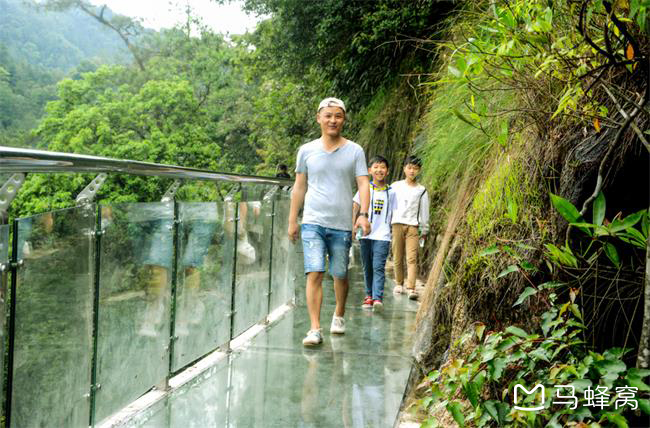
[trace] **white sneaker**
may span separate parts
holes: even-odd
[[[339,317],[335,315],[334,315],[332,319],[332,322],[330,328],[330,333],[335,334],[344,334],[345,332],[345,321],[343,317]]]
[[[310,330],[308,331],[306,336],[303,340],[303,342],[302,342],[304,346],[313,346],[321,344],[323,341],[320,329],[313,329],[315,330]]]
[[[396,294],[402,294],[403,292],[403,286],[398,284],[394,286],[393,293]]]

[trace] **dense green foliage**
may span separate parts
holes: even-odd
[[[650,223],[647,209],[605,224],[606,202],[601,192],[593,204],[592,222],[587,222],[571,202],[556,195],[550,194],[554,207],[564,219],[592,239],[584,249],[576,241],[575,248],[566,243],[559,248],[547,242],[545,255],[540,260],[528,261],[520,254],[529,248],[525,245],[492,245],[479,255],[484,258],[500,257],[514,262],[498,275],[497,280],[519,273],[528,279],[529,284],[514,303],[512,308],[541,306],[547,310],[536,319],[537,331],[530,333],[517,326],[510,326],[501,331],[486,333],[486,325],[480,322],[455,345],[463,357],[453,358],[438,370],[434,370],[423,384],[430,392],[421,404],[439,415],[443,407],[461,427],[469,423],[480,427],[492,424],[527,427],[559,427],[579,423],[596,427],[606,423],[623,428],[629,426],[628,420],[636,410],[642,414],[650,415],[650,371],[627,367],[623,357],[631,349],[613,348],[601,353],[594,351],[589,339],[593,335],[594,319],[585,316],[581,308],[583,285],[578,274],[568,283],[553,281],[537,284],[529,279],[546,267],[552,270],[572,270],[577,273],[598,269],[596,263],[620,268],[623,261],[618,249],[630,246],[645,249]],[[544,385],[542,392],[528,394],[516,401],[515,385],[521,385],[531,392],[536,385]],[[521,410],[515,407],[535,408],[541,403],[541,408],[534,411]],[[437,426],[435,415],[425,426]],[[594,397],[600,394],[602,405],[595,405]],[[632,393],[632,401],[625,401],[627,391]],[[560,398],[576,397],[568,401]]]
[[[271,25],[267,28],[263,46],[265,60],[294,77],[301,78],[315,67],[331,82],[332,87],[352,102],[351,106],[358,109],[368,102],[371,95],[384,85],[391,82],[399,72],[423,72],[430,66],[431,52],[426,49],[418,50],[436,31],[437,25],[450,8],[451,3],[429,0],[417,0],[407,4],[398,0],[361,1],[331,0],[307,2],[299,0],[245,0],[245,7],[253,12],[272,14]],[[403,70],[405,60],[409,57],[415,60],[409,61],[408,70]]]
[[[110,27],[125,41],[137,65],[93,69],[61,81],[58,86],[58,98],[49,104],[45,116],[32,135],[38,147],[59,151],[92,154],[244,173],[273,174],[278,163],[294,164],[297,147],[319,135],[315,122],[315,107],[320,99],[333,95],[341,97],[350,105],[346,135],[355,140],[363,122],[379,116],[378,103],[360,111],[362,100],[367,100],[382,87],[391,88],[398,72],[423,69],[433,55],[427,50],[412,52],[420,37],[431,33],[445,8],[431,1],[418,1],[413,8],[405,8],[401,2],[312,2],[298,6],[293,2],[247,2],[248,10],[273,14],[252,33],[227,40],[204,27],[200,19],[188,13],[188,27],[143,34],[136,21],[104,13],[104,9],[80,0],[50,0],[44,3],[47,10],[69,13],[83,11],[97,28]],[[35,176],[29,179],[13,209],[19,215],[66,206],[71,196],[80,191],[86,178],[69,179],[61,177],[50,180]],[[113,200],[156,200],[164,191],[164,185],[156,181],[121,177],[110,179],[100,196]],[[403,124],[395,135],[407,147],[406,134],[416,118],[408,106],[395,106],[402,112]],[[376,135],[365,133],[360,142],[373,147],[373,153],[383,150]],[[390,122],[390,116],[380,120]]]
[[[6,47],[0,43],[0,145],[26,145],[25,137],[26,131],[35,126],[42,114],[45,103],[55,97],[56,90],[55,85],[57,78],[56,74],[37,66],[33,66],[23,61],[16,61],[9,53]]]
[[[36,127],[44,112],[44,107],[47,102],[56,98],[56,82],[68,74],[77,79],[81,72],[93,70],[102,62],[113,62],[119,58],[124,59],[124,47],[118,36],[99,25],[91,18],[79,11],[47,12],[37,9],[35,5],[19,0],[0,0],[0,15],[2,19],[0,26],[0,145],[29,147],[34,145],[35,141],[28,131]]]
[[[450,286],[437,291],[460,303],[448,319],[440,309],[438,330],[450,340],[449,359],[426,381],[431,393],[425,400],[431,423],[452,418],[460,426],[629,426],[648,420],[648,372],[632,369],[638,351],[641,322],[637,309],[643,305],[643,275],[647,237],[647,211],[634,212],[648,206],[647,193],[615,180],[617,168],[645,151],[648,116],[634,104],[647,102],[649,68],[647,2],[572,1],[568,2],[523,1],[505,2],[469,1],[448,21],[449,29],[441,48],[442,66],[430,83],[432,103],[419,147],[426,161],[425,178],[434,196],[443,201],[439,211],[449,210],[450,200],[464,201],[463,218],[457,238],[462,241],[462,257],[456,272],[446,272]],[[615,409],[613,395],[606,409],[588,409],[581,395],[588,387],[615,387],[637,385],[641,413]],[[513,387],[517,382],[529,388],[540,382],[547,387],[546,406],[538,412],[523,412],[514,408]],[[552,405],[553,384],[574,384],[580,398],[578,409]],[[624,192],[625,202],[606,206],[602,193],[610,191],[613,199]],[[464,327],[479,320],[476,333],[473,328],[466,340],[457,341]],[[586,149],[599,152],[591,157],[583,156]],[[467,188],[457,185],[465,178],[471,183]],[[444,231],[444,223],[433,227]]]

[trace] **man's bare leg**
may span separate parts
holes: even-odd
[[[324,274],[323,272],[311,272],[307,274],[306,296],[307,306],[312,330],[320,329],[320,313],[322,304],[323,296],[322,282]]]
[[[345,313],[345,306],[348,294],[349,284],[347,277],[344,279],[334,278],[334,287],[335,291],[336,303],[335,315],[339,317],[343,317]]]

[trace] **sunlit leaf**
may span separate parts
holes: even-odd
[[[454,67],[450,65],[448,67],[448,71],[453,75],[456,77],[460,77],[462,76],[462,72],[455,67]]]
[[[642,218],[645,213],[645,209],[632,214],[622,219],[617,219],[612,222],[609,227],[610,232],[615,233],[619,231],[627,229],[635,225],[638,221],[642,219]]]
[[[569,201],[559,196],[555,195],[551,193],[550,195],[552,204],[560,214],[566,220],[570,223],[574,223],[583,220],[579,212],[575,206]]]
[[[539,291],[531,287],[526,287],[526,288],[522,293],[517,300],[513,305],[513,307],[521,304],[529,297],[536,294]]]
[[[495,244],[489,247],[488,247],[479,253],[480,256],[483,257],[494,254],[498,253],[501,251],[497,245]]]
[[[448,403],[446,407],[449,412],[451,413],[453,417],[456,422],[461,428],[465,426],[465,419],[461,409],[461,404],[455,401]]]
[[[522,338],[526,338],[528,337],[528,333],[522,329],[515,326],[508,326],[505,331],[509,333]]]
[[[605,217],[606,205],[605,198],[601,190],[598,194],[594,202],[593,207],[593,224],[597,226],[602,225]]]
[[[511,265],[498,274],[497,278],[500,278],[505,276],[513,272],[515,272],[519,271],[519,267],[516,265]]]
[[[477,323],[475,327],[475,331],[476,335],[479,340],[482,340],[483,334],[486,327],[485,324],[481,323]]]

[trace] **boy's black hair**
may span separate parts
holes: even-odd
[[[412,155],[409,156],[408,155],[404,161],[404,166],[411,164],[416,165],[414,166],[422,167],[422,163],[420,159],[416,156]]]
[[[389,170],[390,166],[388,160],[384,157],[380,155],[376,155],[371,158],[370,159],[368,163],[368,168],[370,168],[373,164],[378,163],[384,163]]]

